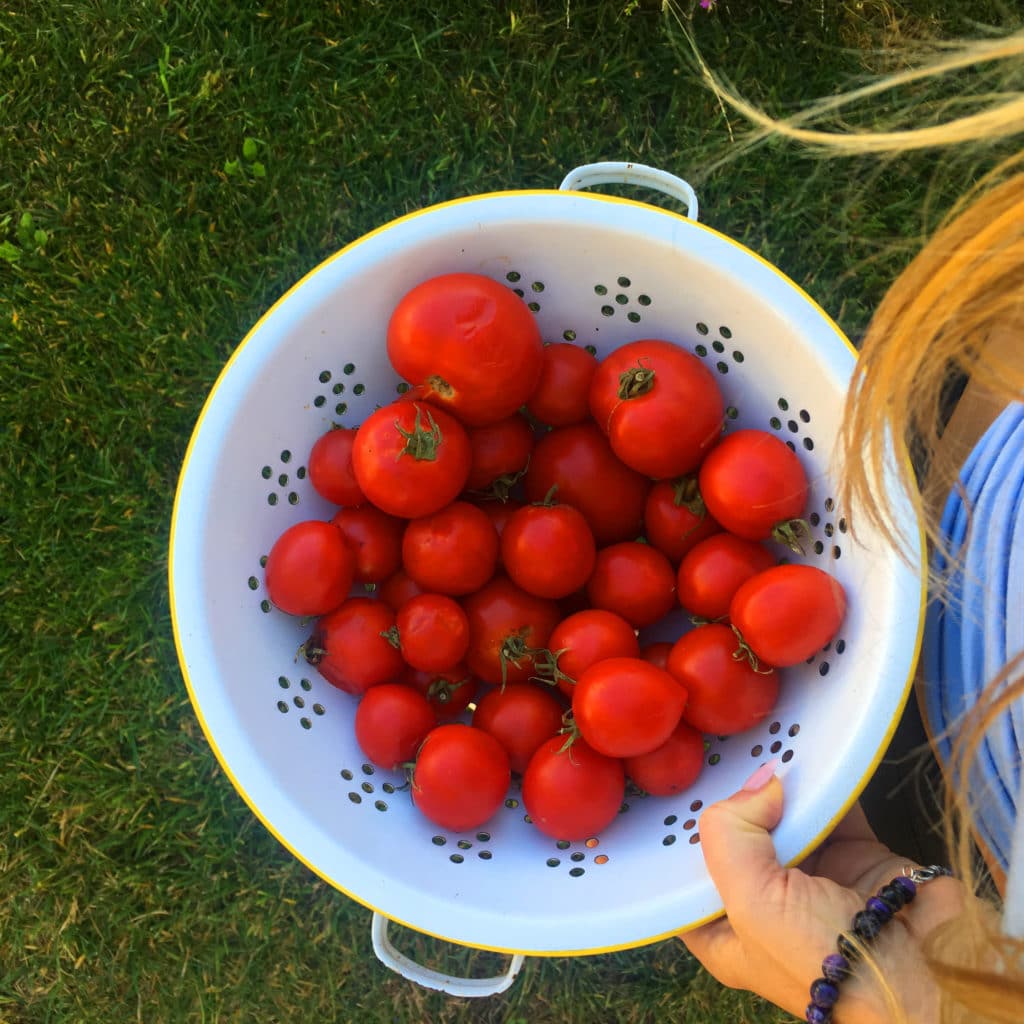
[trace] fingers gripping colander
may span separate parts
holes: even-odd
[[[830,461],[855,354],[835,325],[799,288],[753,252],[695,221],[696,200],[686,183],[649,168],[598,164],[571,173],[560,190],[497,193],[446,203],[399,219],[353,243],[308,274],[266,313],[231,357],[202,411],[184,462],[173,518],[170,558],[172,615],[181,666],[197,715],[225,771],[257,816],[288,849],[332,885],[388,918],[461,944],[522,954],[574,955],[642,945],[716,917],[722,905],[704,867],[699,845],[701,809],[733,792],[760,762],[779,756],[786,771],[787,812],[774,835],[781,860],[795,862],[819,842],[856,798],[880,758],[907,696],[918,647],[923,591],[921,573],[906,566],[867,528],[852,541],[844,511],[835,507]],[[335,420],[351,426],[395,395],[399,380],[388,364],[383,337],[391,310],[409,288],[431,275],[456,270],[486,273],[524,296],[548,340],[571,339],[602,354],[631,339],[662,336],[694,352],[715,371],[728,405],[728,426],[773,430],[799,453],[811,480],[809,560],[837,576],[849,592],[850,608],[839,637],[809,663],[787,672],[777,712],[757,730],[711,743],[705,771],[691,790],[676,798],[629,798],[616,822],[597,838],[571,844],[551,842],[530,825],[515,790],[485,830],[451,835],[422,819],[401,787],[404,778],[367,766],[353,736],[354,702],[294,657],[309,627],[269,607],[260,563],[283,528],[300,519],[332,515],[307,480],[303,463],[313,442]],[[610,179],[657,187],[688,203],[689,219],[642,203],[571,190]],[[428,985],[472,995],[507,986],[519,962],[502,979],[464,983],[430,976],[395,954],[377,917],[374,948],[390,965]]]

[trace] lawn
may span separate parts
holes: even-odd
[[[704,220],[780,265],[856,339],[892,279],[955,197],[993,162],[995,153],[833,160],[776,140],[748,151],[737,145],[748,129],[702,85],[687,34],[708,66],[774,114],[786,114],[904,60],[900,45],[1020,26],[1009,2],[962,4],[946,0],[721,0],[710,13],[696,3],[611,0],[304,0],[7,0],[0,12],[0,590],[4,697],[0,718],[0,1023],[126,1022],[456,1022],[776,1022],[788,1017],[754,998],[720,989],[675,942],[588,959],[530,960],[508,994],[473,1004],[422,991],[380,967],[370,948],[368,912],[320,881],[262,829],[222,772],[196,721],[176,661],[166,590],[168,531],[177,476],[195,418],[225,360],[261,313],[307,270],[365,231],[434,202],[493,190],[555,186],[574,165],[607,158],[647,162],[681,174],[699,189]],[[912,100],[921,120],[939,116],[943,95],[918,90],[850,111],[850,122],[881,125]],[[436,965],[485,971],[501,959],[407,935],[404,946]]]

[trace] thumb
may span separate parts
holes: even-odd
[[[769,889],[784,879],[784,871],[778,862],[770,831],[778,825],[783,811],[783,786],[774,773],[780,762],[774,760],[761,766],[734,795],[707,808],[700,820],[701,845],[707,868],[730,916],[764,904]]]

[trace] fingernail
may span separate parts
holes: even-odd
[[[763,789],[775,775],[775,772],[780,763],[779,759],[773,759],[759,767],[746,781],[740,789],[745,792],[757,792]]]

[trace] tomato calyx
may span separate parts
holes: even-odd
[[[573,715],[571,707],[564,713],[562,718],[563,726],[558,735],[565,735],[567,738],[559,749],[558,754],[568,753],[571,761],[572,757],[572,747],[581,734]]]
[[[432,375],[425,380],[424,385],[425,390],[430,391],[445,399],[450,399],[455,393],[454,389],[448,382],[438,375]]]
[[[428,410],[426,414],[429,429],[424,429],[422,423],[422,408],[417,405],[413,431],[404,430],[397,419],[394,427],[406,441],[406,445],[396,454],[396,461],[405,455],[409,455],[418,461],[433,461],[437,459],[438,449],[442,441],[442,434],[439,426]]]
[[[809,538],[811,534],[811,528],[807,521],[801,518],[797,518],[778,523],[772,530],[772,538],[776,541],[785,545],[799,554],[806,554],[800,539],[801,535]]]
[[[771,675],[774,671],[773,667],[763,667],[760,663],[755,653],[749,646],[736,626],[731,626],[732,630],[736,637],[739,645],[732,655],[734,660],[739,661],[746,659],[755,673],[763,675]]]
[[[300,657],[305,659],[307,663],[315,667],[319,665],[328,652],[325,648],[321,647],[315,636],[311,636],[298,647],[294,660],[297,663]]]
[[[491,500],[506,503],[510,500],[512,492],[528,470],[528,463],[520,470],[513,473],[503,474],[497,477],[484,490],[471,492],[486,500]]]
[[[400,635],[397,625],[393,625],[387,630],[380,632],[380,637],[387,641],[393,647],[397,650],[401,650]]]
[[[465,677],[457,682],[453,682],[443,677],[438,677],[431,682],[427,689],[427,698],[441,705],[449,704],[453,699],[455,692],[462,687],[470,683],[470,677]]]
[[[533,505],[539,507],[552,508],[559,504],[553,497],[558,489],[558,484],[554,484],[540,501],[534,502]]]
[[[617,397],[624,401],[636,398],[648,393],[653,389],[657,373],[652,369],[646,367],[639,360],[636,365],[620,375]]]
[[[689,474],[679,478],[673,482],[673,502],[676,507],[684,507],[696,517],[702,520],[707,512],[706,505],[700,492],[696,474]]]
[[[576,680],[562,671],[558,666],[558,659],[567,652],[569,648],[564,648],[558,651],[552,651],[546,648],[532,650],[535,667],[537,674],[531,677],[533,680],[552,687],[557,686],[562,680],[575,686]]]
[[[517,669],[521,668],[524,659],[533,658],[542,653],[543,649],[536,649],[529,646],[526,642],[529,630],[521,630],[511,634],[505,638],[499,651],[499,659],[501,670],[501,687],[503,691],[507,683],[507,674],[509,665]]]

